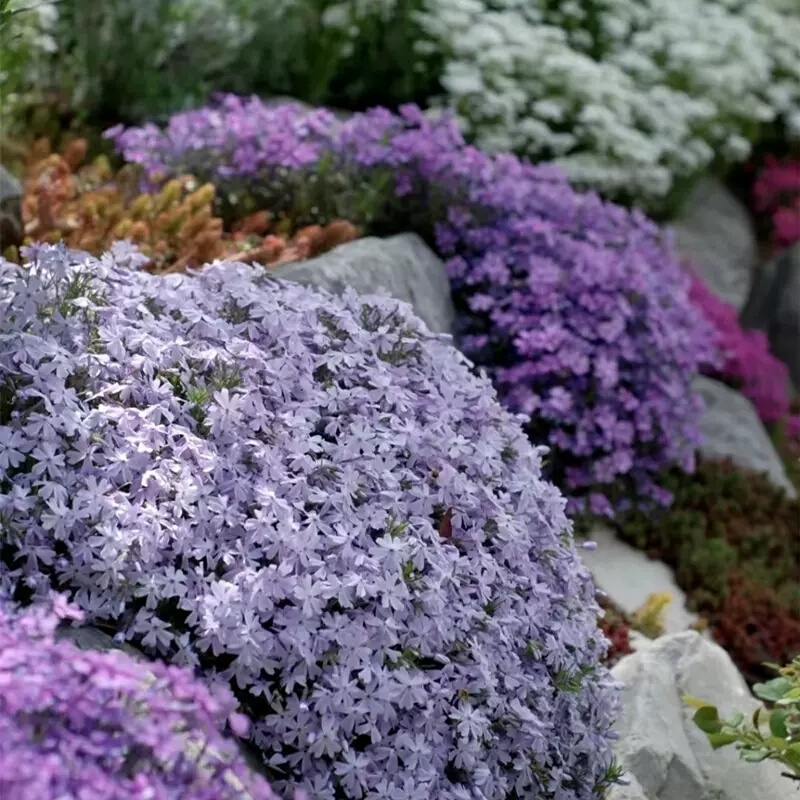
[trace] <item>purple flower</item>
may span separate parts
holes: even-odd
[[[647,487],[668,466],[689,461],[695,448],[700,401],[691,391],[692,377],[714,357],[711,328],[688,300],[689,282],[666,236],[645,215],[603,201],[596,195],[576,192],[553,165],[533,166],[510,155],[490,156],[465,144],[452,117],[430,121],[414,106],[403,107],[398,115],[378,108],[340,122],[324,111],[305,111],[294,105],[266,107],[258,98],[221,97],[215,106],[174,116],[164,132],[148,126],[108,133],[127,160],[169,174],[192,169],[217,184],[223,194],[249,192],[273,209],[298,185],[306,195],[313,175],[320,192],[314,201],[319,207],[349,193],[364,200],[328,209],[364,225],[380,219],[383,229],[422,225],[434,232],[431,241],[446,261],[459,318],[457,344],[477,367],[486,369],[506,407],[529,416],[532,440],[553,446],[547,473],[575,500],[598,492],[638,498],[654,499]],[[236,161],[236,151],[246,144],[257,152],[259,166]],[[597,408],[610,409],[611,420],[600,427],[592,423]],[[614,457],[622,438],[626,456]]]
[[[17,800],[60,800],[67,797],[101,797],[105,800],[144,800],[157,797],[166,800],[278,800],[264,779],[248,768],[234,743],[222,735],[227,715],[233,734],[242,735],[247,729],[229,690],[208,690],[186,670],[155,663],[140,662],[119,651],[105,653],[79,651],[71,642],[55,640],[54,632],[63,619],[80,619],[83,613],[59,594],[53,594],[49,603],[22,612],[0,602],[0,796]]]
[[[599,632],[593,584],[576,551],[562,494],[542,477],[542,448],[533,447],[516,418],[500,405],[488,379],[474,376],[463,356],[394,300],[346,293],[343,298],[275,279],[268,270],[219,261],[194,275],[153,276],[116,262],[116,251],[97,259],[55,246],[29,252],[25,269],[0,261],[0,313],[15,308],[36,281],[43,285],[31,315],[11,317],[0,340],[0,373],[8,386],[2,412],[27,460],[0,468],[0,504],[4,541],[0,566],[0,590],[46,600],[53,588],[68,593],[90,624],[99,625],[154,657],[197,670],[209,682],[226,681],[236,695],[272,786],[285,794],[302,785],[315,800],[389,796],[446,800],[474,796],[473,784],[485,786],[486,797],[528,796],[574,800],[593,800],[611,762],[610,731],[617,708],[617,691],[601,663],[607,644]],[[170,729],[156,707],[141,731],[147,743],[169,741]],[[189,694],[181,711],[207,701],[193,690]],[[41,472],[37,452],[53,474]],[[48,504],[57,495],[59,514]]]

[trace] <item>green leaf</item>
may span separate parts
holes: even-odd
[[[712,706],[706,706],[699,709],[694,715],[693,720],[699,729],[708,734],[719,733],[722,727],[716,707]]]
[[[774,736],[785,740],[788,736],[788,732],[786,722],[787,716],[787,712],[781,710],[777,710],[772,712],[769,719],[769,727],[771,732]]]
[[[710,704],[706,701],[687,695],[682,695],[682,701],[686,704],[697,709],[703,708],[710,707]]]
[[[713,749],[718,749],[735,742],[739,739],[736,734],[728,733],[707,733],[707,738]]]
[[[767,759],[770,755],[768,751],[762,750],[756,751],[742,751],[741,756],[742,760],[752,763],[758,763]]]
[[[794,688],[794,683],[787,678],[780,677],[763,684],[754,684],[753,691],[758,698],[771,702],[775,702],[783,697]]]
[[[744,720],[745,716],[742,712],[738,712],[726,722],[728,726],[734,728],[738,727]]]
[[[782,737],[774,736],[768,738],[764,741],[763,745],[775,753],[782,753],[787,749],[788,745],[786,738]]]

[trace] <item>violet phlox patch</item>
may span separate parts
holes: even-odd
[[[658,487],[657,476],[674,463],[691,470],[698,438],[699,401],[691,390],[691,381],[703,364],[714,359],[711,328],[688,300],[689,282],[666,235],[649,218],[573,189],[560,170],[550,165],[533,166],[510,155],[490,156],[465,143],[452,117],[430,120],[415,106],[404,106],[398,114],[377,108],[341,122],[324,110],[307,111],[296,105],[266,106],[259,99],[225,96],[209,107],[173,116],[165,130],[153,126],[108,132],[126,159],[142,164],[150,174],[172,174],[191,167],[235,197],[246,191],[263,199],[285,198],[288,176],[302,174],[306,192],[323,175],[340,177],[344,186],[365,186],[370,216],[355,223],[380,221],[384,227],[422,229],[446,261],[459,318],[457,344],[476,365],[486,369],[506,407],[529,416],[532,440],[550,445],[549,474],[570,496],[575,507],[609,515],[632,498],[666,504],[670,498]],[[315,195],[319,207],[342,190]],[[365,204],[354,203],[350,209],[355,215]]]
[[[221,732],[228,724],[236,734],[246,734],[249,720],[236,712],[236,702],[227,687],[211,691],[185,669],[158,663],[144,664],[119,651],[104,653],[78,650],[71,642],[56,640],[54,631],[63,620],[80,619],[83,613],[59,594],[46,603],[22,612],[6,602],[0,603],[0,797],[16,800],[62,800],[68,797],[116,800],[278,800],[264,779],[249,770],[233,740],[224,738]]]
[[[108,625],[149,654],[229,682],[252,726],[252,740],[263,753],[268,777],[278,792],[303,787],[315,798],[504,799],[520,796],[567,800],[592,800],[613,774],[611,744],[618,692],[601,660],[607,644],[597,629],[593,582],[577,555],[561,492],[541,477],[543,448],[532,446],[515,417],[501,407],[488,380],[472,374],[464,357],[394,300],[346,294],[343,298],[275,279],[264,269],[220,261],[195,274],[156,277],[134,269],[140,256],[120,243],[100,259],[54,247],[31,248],[24,267],[0,261],[0,520],[4,543],[0,563],[0,586],[24,603],[55,588],[67,591],[91,621]]]

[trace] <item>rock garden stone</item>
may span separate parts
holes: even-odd
[[[737,465],[766,475],[778,486],[784,488],[791,497],[795,497],[796,493],[786,473],[785,468],[771,440],[752,403],[740,393],[720,382],[701,376],[695,379],[694,387],[704,400],[706,409],[700,423],[700,431],[703,437],[700,449],[702,454],[711,458],[722,459],[729,458]]]
[[[789,367],[790,375],[795,389],[800,389],[800,242],[781,253],[758,269],[755,273],[747,302],[741,313],[740,321],[744,328],[759,329],[765,332],[769,340],[772,353]]]
[[[627,785],[620,785],[612,787],[607,796],[607,800],[648,800],[647,796],[636,778],[630,774],[626,776],[629,782]]]
[[[614,677],[623,683],[623,712],[616,726],[620,734],[616,755],[632,779],[631,787],[615,789],[609,800],[789,800],[796,792],[791,782],[781,775],[781,766],[771,762],[754,764],[743,762],[734,747],[714,751],[691,719],[695,710],[683,703],[682,696],[697,697],[719,707],[721,717],[726,718],[739,711],[750,715],[758,705],[730,658],[722,648],[693,631],[659,637],[649,648],[623,658],[612,670]]]
[[[23,190],[20,183],[7,169],[0,165],[0,256],[10,246],[20,246],[23,240],[24,230],[21,205],[23,194]]]
[[[89,650],[103,652],[118,650],[122,651],[139,660],[148,660],[141,652],[128,643],[119,644],[109,635],[95,627],[84,625],[76,627],[62,626],[56,632],[56,638],[70,641],[81,650]]]
[[[758,248],[755,230],[747,208],[718,180],[707,179],[696,184],[674,226],[676,248],[680,256],[691,262],[707,285],[721,298],[739,310],[746,301],[753,271],[758,264]]]
[[[609,595],[615,604],[628,614],[632,614],[639,609],[651,594],[665,592],[671,595],[672,601],[664,610],[663,622],[667,633],[684,631],[697,620],[697,616],[686,609],[685,593],[679,588],[669,567],[661,562],[648,558],[646,554],[617,538],[611,529],[604,525],[596,525],[587,537],[598,545],[595,551],[580,551],[582,559],[592,574],[598,587]],[[645,639],[646,640],[635,648],[646,647],[649,640]]]
[[[362,294],[386,292],[396,299],[410,303],[416,313],[434,333],[453,334],[455,313],[450,294],[450,286],[443,263],[416,234],[403,234],[387,238],[368,237],[341,245],[318,257],[304,261],[282,265],[274,270],[275,276],[307,285],[315,285],[340,295],[348,286]]]

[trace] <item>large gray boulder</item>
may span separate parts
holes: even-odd
[[[695,379],[693,387],[702,397],[706,407],[699,426],[703,438],[700,448],[701,454],[714,459],[730,459],[739,466],[766,474],[776,486],[783,488],[792,498],[797,495],[788,477],[784,466],[752,403],[740,393],[720,382],[701,376]]]
[[[634,775],[626,775],[627,784],[614,786],[609,791],[606,800],[649,800],[642,787]]]
[[[453,335],[455,314],[450,294],[450,287],[443,263],[416,234],[403,234],[387,238],[368,237],[341,245],[316,258],[282,265],[273,270],[274,276],[307,285],[320,286],[338,295],[350,286],[360,294],[378,293],[383,290],[393,297],[411,304],[415,312],[433,332]]]
[[[0,257],[9,246],[20,246],[23,240],[24,232],[21,203],[22,203],[23,191],[21,184],[10,172],[0,165]]]
[[[678,218],[673,224],[676,248],[679,255],[691,263],[712,291],[738,310],[745,304],[753,272],[758,263],[758,248],[755,230],[747,208],[718,180],[709,178],[699,182],[692,191]]]
[[[773,354],[787,364],[795,389],[800,389],[800,241],[791,248],[784,251],[758,269],[755,273],[747,302],[741,313],[740,321],[744,328],[759,329],[767,334]]]
[[[612,670],[613,677],[622,683],[623,714],[616,724],[620,735],[615,754],[632,779],[631,786],[611,792],[609,800],[791,800],[800,796],[793,783],[781,775],[781,766],[771,762],[755,764],[743,762],[733,746],[714,751],[692,720],[694,709],[683,703],[682,696],[696,697],[718,707],[721,717],[727,718],[740,711],[749,716],[759,704],[751,695],[745,682],[724,650],[693,631],[659,637],[650,647],[623,658]]]

